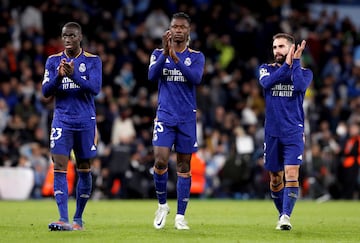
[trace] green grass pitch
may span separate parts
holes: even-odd
[[[57,208],[54,199],[44,200],[12,201],[0,201],[0,242],[59,242],[63,243],[70,242],[102,243],[115,242],[169,242],[173,243],[179,242],[278,242],[360,242],[360,201],[328,201],[320,204],[314,201],[298,200],[291,218],[293,229],[289,231],[276,231],[275,227],[277,219],[276,211],[271,200],[212,200],[190,199],[186,216],[191,228],[189,231],[178,231],[174,229],[174,219],[176,211],[176,200],[169,201],[170,211],[165,228],[161,230],[154,230],[152,223],[157,204],[157,200],[111,200],[89,201],[84,214],[85,231],[57,232],[48,230],[47,225],[58,218]],[[69,217],[73,215],[75,208],[75,200],[69,200]]]

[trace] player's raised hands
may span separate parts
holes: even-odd
[[[64,66],[64,71],[66,76],[71,76],[73,74],[74,70],[74,63],[72,59],[70,62],[65,62],[63,66]]]
[[[292,65],[293,56],[294,56],[295,45],[293,44],[292,44],[288,53],[286,57],[286,58],[285,62],[289,65]]]
[[[163,55],[168,56],[169,54],[169,50],[171,42],[171,34],[170,30],[168,30],[163,34],[162,39],[163,51]]]
[[[302,44],[298,44],[297,47],[296,51],[294,53],[293,58],[299,59],[300,58],[301,58],[302,53],[305,48],[306,42],[304,39],[301,43]]]
[[[176,54],[175,50],[171,47],[169,50],[169,54],[171,58],[172,58],[175,63],[178,63],[179,59],[177,55]]]
[[[66,63],[66,59],[64,57],[59,64],[58,75],[62,77],[66,76],[64,68],[64,64]]]
[[[74,64],[72,59],[70,62],[66,62],[66,60],[67,59],[63,58],[60,63],[58,71],[58,75],[62,77],[67,76],[71,76],[73,74],[74,70]]]

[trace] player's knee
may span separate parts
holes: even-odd
[[[67,171],[67,169],[68,161],[66,160],[67,161],[59,160],[53,160],[54,164],[54,170],[61,171]]]
[[[284,176],[283,172],[270,172],[270,183],[273,185],[277,185],[283,183],[283,174]]]
[[[190,161],[186,161],[184,162],[178,161],[177,164],[177,172],[180,173],[190,173]]]
[[[271,191],[275,191],[273,192],[279,191],[284,188],[284,182],[282,178],[281,177],[277,177],[277,179],[273,181],[270,182],[270,187]]]
[[[275,173],[271,172],[270,175],[270,188],[271,190],[277,192],[275,191],[280,191],[284,186],[283,172],[277,172]]]
[[[77,169],[85,170],[89,170],[91,166],[90,160],[86,159],[86,160],[81,159],[77,161],[76,164]]]
[[[168,163],[164,161],[158,160],[156,161],[155,162],[154,167],[157,169],[162,170],[167,169],[168,165]]]
[[[299,168],[296,166],[292,166],[285,169],[285,177],[286,181],[296,181],[298,180],[299,172]]]
[[[154,168],[155,173],[162,175],[162,174],[166,173],[168,169],[168,165],[167,162],[159,161],[155,161]]]

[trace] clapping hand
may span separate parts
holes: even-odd
[[[163,34],[162,39],[163,51],[163,55],[168,56],[169,56],[169,49],[171,45],[171,34],[170,30],[168,30]]]
[[[290,48],[289,53],[287,55],[286,60],[285,60],[288,65],[292,65],[292,62],[294,58],[296,59],[300,59],[303,51],[305,49],[306,41],[304,40],[300,43],[302,44],[298,44],[296,50],[295,49],[295,44],[292,44]]]
[[[63,58],[60,63],[58,71],[58,75],[62,77],[67,76],[65,75],[64,64],[66,63],[66,59],[64,58]]]
[[[62,77],[67,76],[71,76],[73,74],[74,70],[74,64],[72,59],[70,62],[66,62],[66,60],[67,59],[63,58],[60,63],[58,71],[58,75]]]
[[[172,37],[171,32],[172,31],[168,30],[163,34],[162,38],[163,50],[163,55],[168,56],[170,56],[176,64],[179,60],[179,59],[174,50],[172,46]]]
[[[171,47],[169,51],[169,54],[171,58],[172,58],[175,63],[178,63],[179,61],[179,59],[177,55],[176,54],[176,53],[172,47]]]
[[[301,45],[299,44],[298,43],[297,48],[294,54],[293,58],[299,59],[300,58],[301,58],[302,53],[305,48],[306,42],[304,39],[301,43]]]
[[[74,63],[72,59],[70,62],[65,62],[63,66],[64,66],[64,71],[66,76],[72,76],[74,71]]]

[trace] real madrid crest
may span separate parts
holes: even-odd
[[[86,68],[85,63],[81,63],[79,66],[79,71],[81,72],[85,72],[86,70]]]
[[[187,57],[184,62],[184,63],[186,66],[190,66],[191,64],[191,59],[188,57]]]

